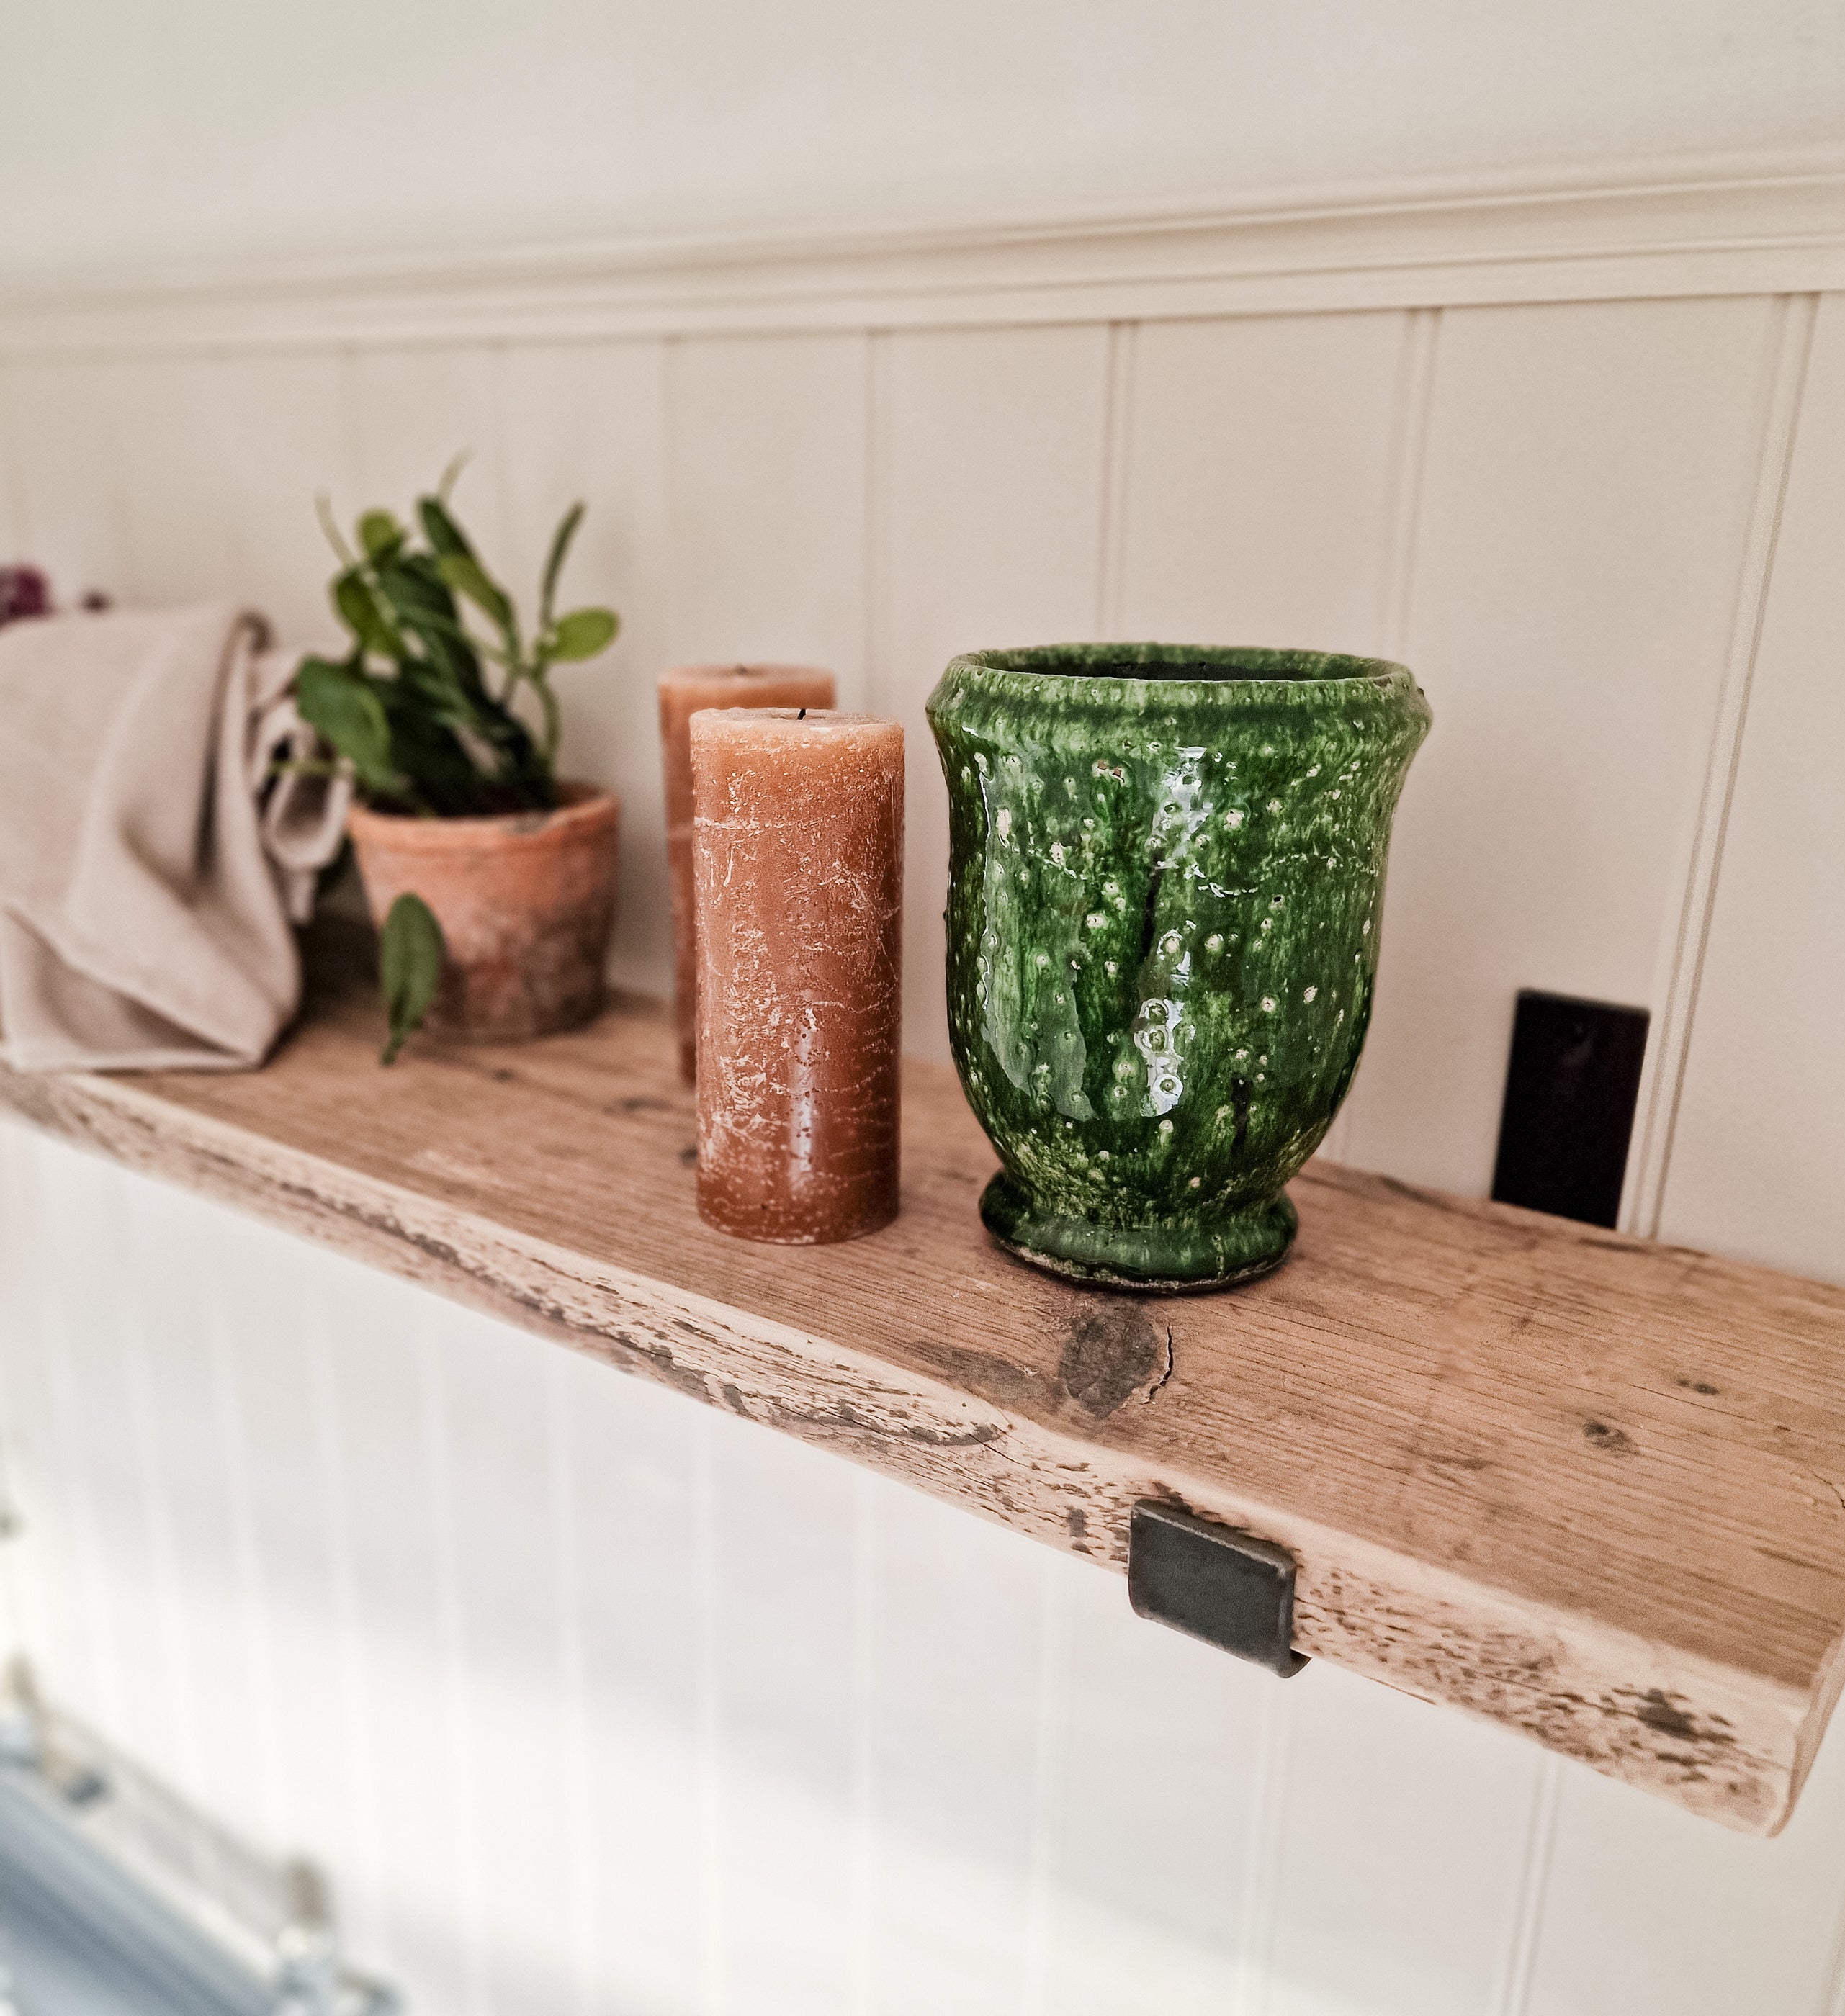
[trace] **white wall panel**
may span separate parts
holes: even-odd
[[[1840,643],[1845,633],[1845,301],[1832,294],[1820,307],[1746,715],[1670,1154],[1659,1230],[1665,1237],[1845,1282],[1845,1043],[1840,1041],[1840,1003],[1845,999],[1845,689]]]
[[[704,1877],[718,1901],[712,1981],[725,2007],[746,2007],[768,2016],[824,2016],[851,2007],[852,1954],[840,1922],[853,1890],[855,1773],[861,1746],[855,1685],[856,1478],[848,1465],[812,1466],[799,1446],[723,1416],[707,1422],[709,1552],[704,1567],[711,1629],[708,1767],[716,1780]],[[725,1793],[739,1784],[751,1787],[748,1798]]]
[[[125,371],[113,361],[92,360],[81,363],[41,362],[9,364],[0,420],[5,428],[5,458],[13,484],[18,555],[47,570],[60,606],[69,606],[92,589],[120,599],[126,589],[125,492],[119,448]]]
[[[1544,1762],[1543,1753],[1504,1735],[1320,1664],[1309,1667],[1291,1690],[1281,1824],[1266,1849],[1274,1858],[1274,1915],[1267,1948],[1271,2016],[1316,2016],[1327,2010],[1364,2011],[1366,2016],[1469,2016],[1491,2008],[1518,1925],[1531,1814]]]
[[[657,343],[514,347],[503,356],[499,398],[510,531],[500,563],[521,611],[532,621],[552,531],[566,508],[580,498],[588,506],[563,578],[560,608],[599,603],[618,610],[622,628],[610,653],[586,665],[559,667],[553,679],[562,705],[564,771],[614,787],[622,798],[621,885],[612,970],[625,983],[659,993],[670,985],[672,931],[666,881],[655,678],[672,658],[672,547],[668,536],[665,345]]]
[[[284,642],[324,645],[338,635],[326,607],[325,585],[336,563],[318,527],[315,495],[349,495],[353,486],[337,360],[327,352],[275,355],[128,359],[89,366],[74,383],[56,365],[23,367],[11,373],[23,496],[22,547],[51,568],[61,603],[93,586],[140,606],[214,599],[237,601],[268,614]]]
[[[1656,2011],[1670,2016],[1768,2016],[1768,2012],[1832,2016],[1845,1990],[1845,1748],[1835,1730],[1827,1740],[1795,1814],[1782,1836],[1762,1842],[1700,1826],[1687,1814],[1588,1773],[1564,1772],[1544,1921],[1535,1955],[1527,2016],[1624,2016]]]
[[[816,664],[836,671],[842,707],[861,707],[866,700],[868,371],[867,339],[852,335],[676,341],[668,355],[670,527],[675,599],[672,650],[678,661],[783,661]]]
[[[552,1816],[579,1846],[571,1884],[574,1951],[583,2007],[650,2012],[700,2008],[701,1935],[715,1913],[705,1910],[706,1841],[701,1791],[712,1762],[700,1740],[701,1670],[708,1650],[708,1590],[699,1542],[698,1444],[707,1427],[697,1411],[668,1391],[612,1377],[600,1364],[558,1352],[546,1369],[553,1430],[552,1507],[566,1583],[567,1663],[564,1710],[584,1760],[563,1809]]]
[[[13,446],[9,416],[12,369],[0,364],[0,554],[5,555],[0,565],[11,564],[24,556],[26,549],[26,487],[24,473]]]
[[[1405,649],[1434,706],[1435,729],[1411,770],[1396,826],[1376,1013],[1352,1100],[1349,1154],[1360,1165],[1479,1195],[1489,1187],[1515,991],[1522,985],[1660,1007],[1760,455],[1771,322],[1768,303],[1738,300],[1447,311],[1439,337]]]
[[[94,1712],[99,1706],[100,1647],[95,1640],[95,1620],[89,1608],[77,1496],[63,1465],[56,1434],[50,1390],[51,1355],[43,1335],[49,1284],[38,1258],[44,1194],[38,1166],[39,1143],[20,1129],[0,1127],[0,1459],[5,1465],[9,1503],[17,1525],[0,1550],[16,1602],[16,1624],[34,1656],[52,1661],[65,1676],[71,1706]]]
[[[124,559],[123,600],[142,607],[201,603],[225,595],[236,576],[234,560],[235,506],[218,466],[222,442],[214,436],[214,359],[207,356],[182,358],[126,358],[114,366],[112,452],[121,486]]]
[[[329,1509],[339,1522],[350,1565],[353,1657],[365,1729],[355,1760],[375,1773],[378,1895],[373,1903],[385,1934],[379,1961],[412,1983],[434,2010],[477,2009],[485,1974],[477,1917],[479,1841],[469,1831],[475,1816],[466,1677],[459,1665],[450,1507],[441,1490],[429,1341],[418,1334],[427,1316],[401,1288],[374,1298],[369,1281],[343,1272],[317,1289],[297,1275],[297,1291],[314,1311],[337,1426],[340,1497]]]
[[[125,1391],[141,1424],[141,1468],[157,1554],[155,1587],[181,1719],[181,1783],[190,1797],[273,1849],[302,1818],[283,1781],[292,1768],[308,1785],[330,1759],[312,1724],[297,1730],[281,1710],[278,1684],[288,1675],[307,1682],[286,1635],[291,1620],[312,1615],[319,1566],[319,1507],[310,1499],[266,1548],[259,1544],[260,1527],[276,1522],[272,1503],[299,1473],[297,1449],[278,1463],[252,1430],[246,1395],[275,1384],[274,1368],[295,1363],[294,1305],[275,1297],[269,1277],[241,1262],[250,1242],[222,1244],[182,1197],[139,1185],[110,1201],[121,1216],[121,1315],[98,1312],[121,1336]],[[311,1837],[337,1850],[348,1845],[316,1817]],[[299,1438],[299,1410],[280,1424],[284,1437]],[[81,1255],[93,1268],[93,1229]]]
[[[972,2016],[1018,2009],[1026,1985],[1032,1849],[1036,1830],[1037,1750],[1049,1569],[1029,1541],[899,1489],[875,1494],[876,1604],[871,1654],[875,1721],[870,1742],[874,1861],[867,1903],[869,2006],[892,2016],[932,2016],[951,1984],[957,2007]]]
[[[146,1385],[131,1363],[143,1340],[128,1269],[98,1262],[127,1251],[127,1195],[106,1169],[81,1157],[53,1158],[44,1171],[35,1259],[39,1290],[31,1342],[45,1354],[45,1382],[67,1507],[76,1514],[88,1624],[96,1661],[95,1702],[110,1726],[137,1753],[160,1759],[175,1777],[195,1776],[200,1735],[175,1632],[172,1533],[150,1473],[153,1427],[146,1416]]]
[[[193,459],[204,462],[204,502],[220,513],[228,533],[228,572],[213,592],[247,603],[268,617],[283,643],[324,648],[343,644],[344,635],[328,607],[327,584],[337,563],[323,535],[315,505],[319,495],[351,504],[357,490],[345,373],[337,354],[325,351],[214,357],[197,367],[183,416],[192,435],[165,466],[171,477]],[[161,506],[160,471],[153,470],[147,492],[153,510]],[[139,515],[132,519],[138,560],[142,535]],[[158,584],[142,584],[158,599]]]
[[[409,520],[417,498],[434,490],[454,458],[465,454],[466,463],[451,494],[454,507],[491,568],[505,566],[513,522],[501,400],[502,351],[489,344],[353,351],[342,354],[346,430],[355,489],[332,500],[336,518],[349,540],[353,522],[363,509],[384,507]]]
[[[906,747],[905,1047],[921,1055],[948,1056],[942,970],[948,855],[946,794],[923,706],[951,656],[971,649],[1091,635],[1099,629],[1097,581],[1103,535],[1108,337],[1104,329],[1086,329],[892,335],[881,376],[881,545],[873,577],[883,588],[875,644],[880,708],[903,719]]]
[[[1062,1666],[1055,1696],[1058,1725],[1047,1739],[1056,1822],[1047,1864],[1044,1985],[1036,2007],[1051,2016],[1196,2016],[1233,2009],[1253,1976],[1245,1964],[1261,1929],[1253,1921],[1272,1895],[1259,1880],[1270,1849],[1262,1787],[1280,1692],[1263,1673],[1184,1638],[1149,1629],[1131,1613],[1120,1579],[1073,1559],[1052,1563],[1061,1601]]]
[[[1411,321],[1389,314],[1148,325],[1137,337],[1125,524],[1125,556],[1118,633],[1128,637],[1376,652],[1383,646],[1396,497],[1395,441]]]

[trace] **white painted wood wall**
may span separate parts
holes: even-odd
[[[463,444],[476,455],[459,498],[490,554],[524,585],[564,503],[591,504],[571,585],[625,614],[613,662],[571,675],[566,751],[627,801],[620,974],[661,986],[668,946],[651,678],[678,660],[789,656],[835,665],[846,701],[901,715],[910,733],[909,1038],[938,1053],[944,812],[921,704],[948,655],[966,646],[1096,634],[1308,644],[1400,656],[1418,670],[1437,717],[1398,820],[1377,1021],[1335,1150],[1415,1181],[1486,1189],[1515,988],[1534,985],[1649,1006],[1654,1035],[1624,1216],[1636,1229],[1845,1280],[1845,305],[1834,249],[1634,260],[1586,280],[1557,211],[1562,250],[1498,283],[1395,223],[1423,264],[1381,282],[1377,263],[1177,287],[1116,245],[1119,273],[1031,299],[996,290],[992,245],[915,300],[810,284],[794,308],[762,273],[575,307],[494,278],[386,311],[326,289],[0,310],[0,545],[125,599],[247,599],[302,642],[326,635],[312,495],[402,503]],[[1753,1843],[1317,1663],[1287,1688],[1130,1619],[1119,1582],[791,1445],[13,1130],[0,1130],[0,1455],[26,1535],[0,1551],[7,1630],[68,1702],[262,1841],[325,1861],[361,1957],[402,1978],[431,2014],[1239,2011],[1250,2016],[1735,2016],[1845,2009],[1845,1750],[1834,1737],[1786,1835]]]

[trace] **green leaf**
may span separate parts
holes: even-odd
[[[380,935],[379,978],[389,1025],[389,1034],[380,1055],[381,1064],[391,1065],[406,1039],[420,1026],[438,991],[446,949],[440,924],[426,903],[414,894],[399,895],[391,906]]]
[[[375,559],[394,553],[402,544],[405,531],[392,513],[382,509],[364,512],[358,523],[358,534],[362,549],[367,556]]]
[[[431,548],[439,556],[455,555],[474,558],[473,546],[448,510],[441,497],[432,495],[418,500],[418,514]]]
[[[357,566],[336,577],[332,589],[334,610],[363,648],[385,656],[395,656],[399,643],[379,605],[374,592]]]
[[[322,529],[330,545],[344,564],[349,566],[355,563],[355,556],[347,545],[333,517],[330,499],[325,492],[316,494],[315,509]]]
[[[391,734],[383,704],[370,681],[355,667],[312,657],[304,660],[294,676],[296,706],[303,718],[341,754],[351,762],[362,790],[387,796],[398,794],[403,786],[391,761]]]
[[[492,581],[471,554],[443,553],[436,563],[442,579],[452,589],[467,598],[493,621],[503,634],[511,635],[514,616],[509,598]]]
[[[586,608],[570,613],[558,620],[549,640],[548,655],[555,661],[564,662],[580,661],[595,657],[608,647],[617,633],[619,621],[613,611],[600,608]]]
[[[541,631],[549,629],[552,623],[556,589],[567,553],[584,515],[586,506],[580,499],[569,509],[556,529],[542,578],[539,622]]]

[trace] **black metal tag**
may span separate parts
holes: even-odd
[[[1137,1615],[1171,1626],[1288,1678],[1309,1662],[1292,1647],[1295,1564],[1285,1549],[1156,1500],[1137,1503],[1130,1517],[1128,1575],[1130,1603]]]

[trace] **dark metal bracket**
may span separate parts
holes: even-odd
[[[1137,1615],[1165,1624],[1288,1678],[1309,1662],[1292,1648],[1295,1563],[1285,1549],[1161,1502],[1150,1499],[1136,1503],[1130,1517],[1128,1561],[1129,1600]]]

